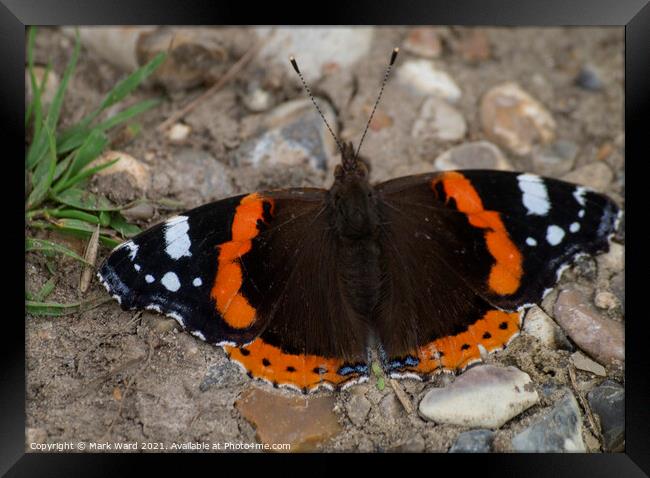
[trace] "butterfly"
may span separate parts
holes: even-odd
[[[370,183],[368,161],[350,143],[340,144],[341,162],[334,171],[334,182],[330,189],[296,188],[253,192],[210,203],[168,219],[118,246],[100,267],[98,278],[123,309],[151,309],[172,317],[194,336],[220,347],[253,378],[306,393],[322,389],[340,389],[369,379],[369,350],[376,350],[385,371],[392,377],[427,378],[440,371],[462,371],[487,353],[503,349],[519,332],[524,310],[542,299],[556,283],[563,269],[581,254],[595,254],[606,251],[623,212],[609,197],[580,186],[527,173],[485,170],[445,171],[409,176],[374,184]]]

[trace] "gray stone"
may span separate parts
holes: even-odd
[[[500,149],[492,143],[485,141],[476,141],[478,142],[467,143],[454,147],[444,152],[435,159],[434,166],[439,170],[470,169],[484,169],[513,170],[512,166],[502,153]]]
[[[490,365],[480,365],[472,368],[457,378],[455,382],[445,388],[436,388],[429,390],[420,403],[419,412],[424,418],[440,423],[447,423],[471,427],[490,428],[498,428],[515,416],[537,403],[539,399],[529,376],[515,367],[502,368]]]
[[[557,405],[542,418],[526,429],[513,437],[512,442],[513,450],[519,452],[585,452],[586,448],[581,434],[582,420],[576,399],[571,392],[567,392]]]
[[[285,103],[272,110],[264,119],[261,134],[244,142],[237,150],[234,155],[238,166],[249,166],[260,167],[265,165],[282,166],[288,166],[307,165],[316,170],[327,170],[330,165],[336,161],[336,145],[325,124],[309,99],[301,99]],[[336,128],[335,113],[331,106],[325,101],[318,98],[316,100],[325,117],[332,128]]]
[[[439,28],[433,27],[420,27],[418,28],[412,28],[409,32],[407,37],[403,45],[404,50],[415,55],[427,58],[436,58],[440,56],[442,52],[442,43],[440,37]]]
[[[582,293],[574,289],[566,289],[561,291],[555,304],[554,313],[556,321],[574,342],[585,352],[600,363],[606,365],[616,360],[623,362],[625,358],[624,328],[622,323],[607,318],[602,315],[590,305]]]
[[[602,74],[597,68],[592,65],[584,65],[578,74],[575,79],[575,84],[582,88],[586,90],[593,91],[601,91],[604,87],[604,83],[602,79]]]
[[[552,349],[565,348],[567,340],[560,328],[555,323],[541,308],[535,305],[527,311],[523,325],[524,332],[535,337],[543,344]]]
[[[577,351],[571,355],[571,361],[576,368],[585,371],[587,371],[599,376],[606,376],[606,369],[601,365],[595,362],[584,355],[578,351]]]
[[[234,362],[225,362],[223,363],[218,363],[210,366],[201,383],[199,386],[200,391],[204,392],[214,386],[221,387],[242,381],[242,373],[239,367]]]
[[[562,179],[566,181],[582,185],[603,192],[607,190],[614,178],[611,168],[606,163],[602,162],[594,162],[581,167],[563,176]]]
[[[623,387],[614,381],[606,380],[599,386],[587,394],[587,397],[593,413],[599,416],[603,440],[603,446],[605,451],[616,452],[624,451],[625,414],[624,405],[625,392]]]
[[[610,281],[610,287],[611,291],[615,294],[618,299],[622,309],[623,315],[625,312],[624,308],[625,304],[625,275],[623,272],[619,272],[612,277]]]
[[[423,103],[418,117],[414,124],[412,131],[412,136],[422,143],[428,140],[449,141],[456,141],[461,139],[465,136],[467,129],[465,120],[460,112],[455,108],[442,99],[433,96],[426,99]]]
[[[449,450],[449,453],[487,453],[491,451],[492,443],[494,439],[494,432],[490,430],[471,430],[473,431],[464,432],[459,435],[455,442]]]
[[[359,427],[363,426],[370,411],[372,404],[366,397],[362,395],[352,394],[346,405],[347,414],[353,424]]]
[[[406,441],[395,448],[394,451],[398,452],[407,453],[420,453],[425,451],[425,441],[423,437],[419,434],[410,438]]]
[[[559,140],[547,147],[543,148],[535,153],[533,157],[533,168],[536,173],[543,176],[549,176],[553,177],[567,174],[573,167],[578,151],[578,147],[575,143],[565,140]]]

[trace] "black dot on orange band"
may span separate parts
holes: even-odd
[[[320,367],[316,367],[313,369],[313,373],[318,374],[325,374],[327,371],[327,369]]]
[[[490,332],[485,332],[482,337],[484,339],[490,339],[492,336]]]
[[[444,352],[440,351],[439,353],[439,357],[443,357],[445,355]]]
[[[279,388],[279,385],[277,381],[273,381],[272,385],[273,385],[274,388]]]
[[[248,371],[247,374],[248,377],[252,379],[253,377],[253,375],[251,371]]]
[[[503,330],[505,330],[509,327],[508,326],[507,322],[504,321],[499,324],[499,328]]]
[[[242,348],[240,348],[239,351],[242,354],[240,355],[246,356],[250,355],[250,351],[246,349]]]
[[[267,358],[263,358],[262,360],[262,364],[265,366],[267,366],[271,365],[271,363]]]
[[[466,350],[470,348],[469,344],[464,344],[461,346],[461,350]]]
[[[286,369],[287,372],[294,372],[297,370],[292,366],[288,366]]]
[[[308,391],[307,387],[303,387],[302,389],[302,393],[306,395],[308,392]]]

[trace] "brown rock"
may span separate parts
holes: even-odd
[[[461,37],[455,48],[464,60],[470,62],[477,62],[489,59],[491,55],[491,48],[488,36],[485,31],[473,28]]]
[[[269,392],[256,388],[250,388],[244,392],[235,404],[242,416],[256,428],[258,440],[264,444],[287,443],[291,445],[290,451],[296,452],[316,450],[318,444],[322,443],[340,432],[341,428],[333,411],[334,403],[334,396],[319,396],[306,398],[295,396],[290,397],[277,393]]]
[[[513,170],[513,167],[497,146],[486,141],[476,141],[478,142],[467,143],[456,146],[444,152],[437,157],[434,162],[436,169],[441,170],[468,169],[482,169]]]
[[[623,324],[604,317],[591,306],[583,294],[576,290],[567,289],[560,292],[554,308],[555,319],[562,328],[580,348],[598,362],[605,365],[617,360],[624,361],[624,329]]]
[[[421,28],[415,28],[410,31],[403,45],[404,50],[410,53],[426,58],[436,58],[440,56],[442,51],[442,47],[440,37],[438,32],[435,28],[427,27],[423,27]]]
[[[497,86],[488,91],[481,100],[480,115],[483,130],[488,137],[502,145],[518,155],[525,155],[530,154],[534,145],[538,143],[549,143],[554,140],[556,124],[550,113],[536,100],[514,83],[505,83]]]
[[[111,166],[98,172],[93,179],[93,184],[99,192],[106,194],[112,199],[118,202],[125,202],[133,200],[144,195],[151,183],[151,178],[149,167],[132,156],[123,152],[117,151],[107,151],[98,158],[92,164],[93,167],[112,161],[119,158],[117,162]]]
[[[614,179],[613,173],[609,166],[603,162],[594,162],[581,167],[563,176],[562,179],[566,181],[589,187],[602,192],[606,191],[608,187]]]

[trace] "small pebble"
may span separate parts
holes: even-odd
[[[543,344],[552,349],[565,348],[567,340],[561,330],[549,316],[539,307],[536,304],[527,311],[523,325],[524,332],[535,337]]]
[[[471,427],[498,428],[517,415],[535,404],[539,401],[539,397],[528,375],[513,366],[503,368],[490,365],[479,365],[470,369],[458,377],[454,383],[444,388],[434,388],[429,390],[422,400],[419,407],[420,415],[437,423],[445,423]]]
[[[419,434],[410,438],[402,444],[397,446],[394,451],[402,453],[420,453],[425,451],[425,441],[423,437]]]
[[[515,83],[504,83],[492,88],[483,96],[480,106],[480,117],[483,130],[488,137],[518,155],[527,155],[531,153],[534,145],[539,143],[546,144],[552,142],[555,136],[556,123],[547,109]]]
[[[514,168],[498,147],[491,143],[486,141],[476,141],[478,142],[466,143],[454,147],[444,152],[437,157],[434,162],[435,168],[439,170],[472,169],[492,169],[510,171]]]
[[[578,147],[575,143],[565,140],[559,140],[549,146],[545,147],[533,154],[533,168],[536,173],[543,176],[558,177],[568,173],[573,168],[578,151]]]
[[[605,162],[593,162],[577,169],[565,175],[560,179],[585,186],[601,192],[605,192],[615,177],[610,167]]]
[[[466,62],[475,63],[489,59],[491,55],[491,45],[487,33],[483,30],[476,28],[472,28],[462,35],[460,39],[456,42],[455,49]]]
[[[96,192],[102,193],[119,203],[128,202],[143,196],[149,188],[152,181],[151,172],[149,167],[132,156],[123,152],[110,150],[104,153],[90,164],[94,167],[112,161],[119,158],[117,162],[111,166],[98,172],[93,176],[92,181],[93,186]]]
[[[576,350],[571,356],[571,360],[574,366],[578,369],[589,372],[599,376],[606,376],[606,369],[601,365],[597,363],[590,359],[580,352]]]
[[[467,127],[465,120],[461,113],[455,108],[440,98],[434,96],[426,99],[422,105],[419,115],[414,124],[411,135],[419,141],[424,142],[428,140],[451,141],[457,141],[461,139],[466,135]]]
[[[398,69],[397,74],[399,81],[408,86],[415,92],[422,95],[434,95],[452,102],[459,100],[461,96],[461,91],[449,74],[436,68],[432,62],[428,60],[411,60],[403,63]]]
[[[594,299],[594,303],[598,308],[607,310],[611,310],[620,305],[618,298],[613,293],[606,291],[602,291],[597,293]]]
[[[53,100],[60,83],[59,75],[51,69],[48,74],[47,81],[44,88],[41,92],[41,100],[42,106],[46,109]],[[40,88],[43,80],[46,69],[40,66],[34,66],[33,71],[37,86]],[[25,72],[26,90],[29,101],[32,101],[32,91],[30,75],[26,68]]]
[[[575,84],[582,88],[586,90],[593,91],[601,91],[604,87],[604,83],[602,79],[602,73],[595,67],[591,65],[584,65],[581,69],[575,79]]]
[[[247,93],[243,98],[243,102],[245,106],[249,111],[257,113],[261,112],[266,111],[272,106],[273,102],[273,98],[271,94],[267,91],[261,88],[257,87]]]
[[[561,452],[586,452],[586,447],[581,435],[582,425],[582,419],[576,399],[568,390],[563,399],[549,412],[528,428],[513,437],[512,442],[513,450],[519,452],[544,452],[548,453]]]
[[[599,255],[597,259],[599,266],[612,272],[621,272],[624,268],[624,246],[615,242],[611,242],[609,251],[607,253]]]
[[[130,220],[139,220],[144,221],[149,219],[155,214],[155,210],[152,204],[147,202],[143,202],[135,205],[131,207],[120,211],[122,215],[126,218]]]
[[[625,438],[625,392],[623,387],[619,384],[610,380],[605,380],[601,385],[588,393],[587,398],[594,414],[598,415],[600,419],[604,450],[610,452],[619,452],[624,450]]]
[[[449,450],[449,453],[488,453],[491,451],[492,443],[494,439],[494,432],[490,430],[471,430],[473,431],[464,432],[459,435],[455,442]]]
[[[555,320],[575,343],[579,347],[599,363],[606,365],[616,361],[625,361],[625,354],[624,327],[622,323],[604,317],[589,304],[585,296],[575,289],[565,289],[560,292],[554,308]]]
[[[439,34],[437,28],[427,27],[411,29],[403,45],[404,50],[415,55],[431,59],[439,57],[442,52],[442,46]]]
[[[364,425],[367,417],[372,405],[370,401],[363,395],[352,394],[346,404],[346,408],[347,414],[351,421],[355,426],[360,427]]]
[[[169,129],[168,134],[168,139],[173,142],[182,142],[187,139],[191,131],[190,126],[180,123],[176,123]]]

